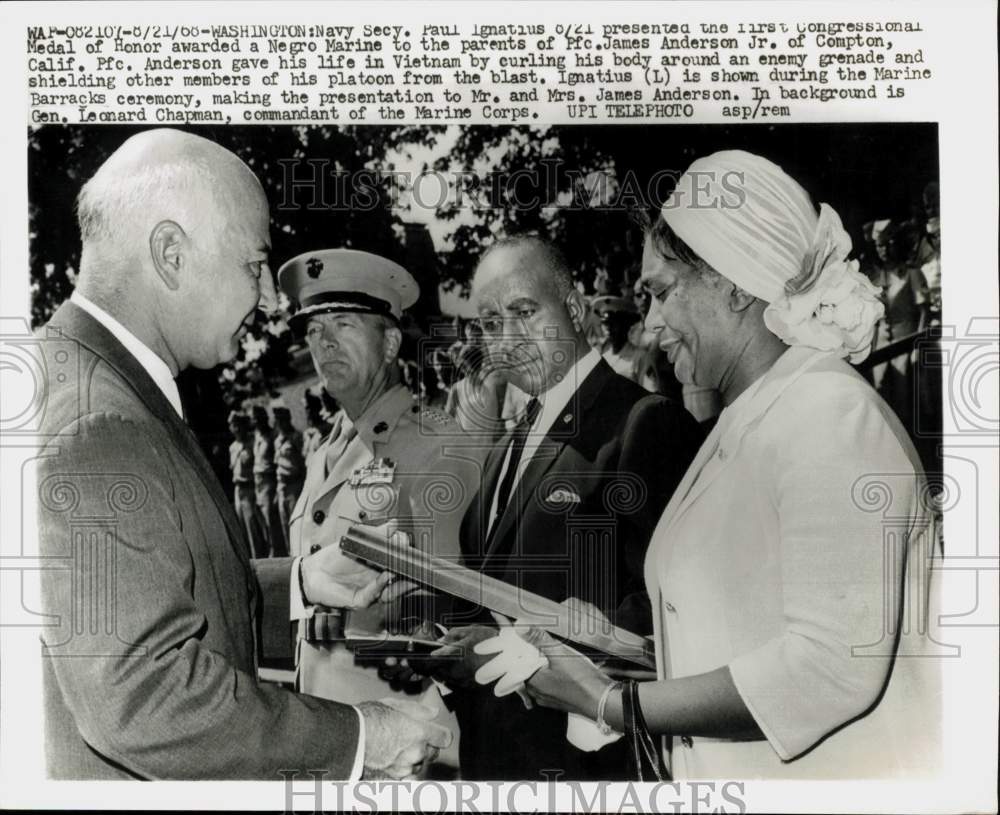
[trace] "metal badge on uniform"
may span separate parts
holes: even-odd
[[[391,458],[381,457],[372,461],[368,464],[352,472],[350,482],[352,487],[377,484],[391,484],[393,480],[396,464]]]

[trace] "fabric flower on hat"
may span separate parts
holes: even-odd
[[[860,271],[858,261],[846,259],[852,244],[835,211],[826,204],[822,204],[813,248],[804,258],[802,272],[786,286],[786,294],[773,301],[764,312],[764,321],[768,328],[787,344],[806,346],[847,356],[854,365],[860,362],[870,353],[877,321],[885,314],[879,291]]]

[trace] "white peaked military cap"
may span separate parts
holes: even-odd
[[[336,248],[303,253],[284,263],[278,271],[279,286],[298,306],[288,321],[292,327],[301,330],[309,316],[323,313],[346,312],[380,314],[399,319],[403,311],[418,301],[419,287],[410,273],[397,263],[377,255],[352,249]]]

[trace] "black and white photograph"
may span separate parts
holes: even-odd
[[[726,49],[748,48],[755,67],[795,63],[773,49],[826,38],[841,56],[818,61],[833,71],[895,50],[888,38],[916,23],[761,25],[666,30],[660,50],[699,49],[702,56],[649,63],[644,26],[603,26],[604,38],[546,23],[489,27],[472,37],[424,24],[421,47],[446,61],[449,40],[473,69],[506,64],[476,117],[460,116],[461,69],[454,89],[392,91],[449,100],[429,122],[395,121],[388,101],[370,121],[276,115],[212,118],[192,96],[183,118],[51,117],[18,123],[20,179],[1,223],[25,247],[21,307],[4,297],[2,344],[4,503],[18,506],[19,541],[4,544],[4,590],[21,598],[4,609],[3,729],[28,729],[19,774],[37,788],[5,800],[71,807],[148,807],[147,785],[71,784],[120,781],[197,782],[169,805],[191,808],[214,782],[271,782],[232,788],[231,808],[596,811],[958,811],[989,811],[977,784],[948,796],[965,760],[949,733],[957,721],[997,722],[988,672],[961,697],[962,678],[995,661],[995,505],[997,344],[996,283],[967,265],[969,212],[941,204],[955,199],[953,121],[851,115],[823,120],[780,112],[785,83],[828,82],[799,68],[766,70],[742,122],[672,118],[629,82],[690,88]],[[350,69],[380,77],[379,41],[406,52],[421,30],[382,24],[329,29],[325,55],[272,35],[270,65],[253,55],[244,70],[325,68],[341,98],[391,93],[346,87]],[[51,98],[92,81],[154,102],[156,76],[103,56],[102,27],[78,36],[100,69],[91,77],[36,31],[29,73]],[[559,31],[577,66],[610,53],[621,70],[578,74],[568,122],[532,114],[535,91],[554,99],[547,62],[511,92],[512,52],[544,54],[547,31]],[[996,155],[967,186],[989,185],[976,217],[996,213]],[[932,81],[913,50],[895,82]],[[395,66],[400,77],[443,65],[420,55]],[[218,44],[257,36],[250,24],[214,33]],[[157,35],[132,31],[137,67]],[[979,291],[982,316],[959,322],[970,291]],[[245,109],[265,109],[267,77]],[[996,768],[996,747],[967,766]]]
[[[907,677],[917,640],[927,636],[930,561],[944,544],[938,502],[941,393],[932,351],[942,309],[936,127],[833,125],[773,127],[325,128],[127,129],[45,126],[29,134],[34,314],[80,350],[61,414],[50,410],[45,429],[61,446],[40,475],[42,552],[66,558],[76,515],[90,517],[119,487],[135,505],[117,521],[115,551],[94,550],[90,591],[103,591],[113,563],[116,605],[73,591],[73,574],[43,575],[44,610],[77,630],[47,632],[46,708],[53,722],[45,745],[54,777],[267,778],[286,766],[312,769],[320,730],[344,735],[325,749],[331,769],[416,777],[424,770],[471,780],[628,780],[639,767],[667,778],[657,743],[672,738],[672,771],[680,777],[881,778],[900,773],[941,715],[932,676]],[[468,583],[484,600],[386,582],[372,564],[337,552],[349,527],[388,525],[424,553],[504,584],[516,605],[521,591],[589,611],[598,623],[652,639],[645,681],[618,678],[537,627],[507,645],[486,595],[493,585]],[[352,652],[350,633],[442,633],[440,653]],[[887,538],[872,495],[892,472],[893,511],[912,518],[904,543]],[[433,705],[457,750],[429,726],[392,745],[409,704]],[[253,603],[261,610],[263,654],[249,647]],[[84,614],[115,615],[114,638],[92,628]],[[358,726],[345,706],[359,706],[369,755],[357,756]],[[621,734],[639,734],[644,750],[633,756]],[[653,672],[668,662],[680,669],[671,679]],[[388,697],[401,709],[366,708]]]

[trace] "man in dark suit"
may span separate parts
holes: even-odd
[[[696,422],[680,406],[615,373],[588,344],[583,330],[586,306],[559,251],[540,238],[524,237],[500,241],[484,254],[474,276],[473,293],[492,358],[508,381],[532,396],[521,423],[501,439],[486,460],[481,488],[466,514],[461,534],[465,565],[556,601],[577,598],[596,606],[620,626],[647,635],[653,624],[642,586],[642,561],[654,526],[703,438]],[[450,645],[437,655],[462,659],[439,667],[438,676],[453,685],[448,701],[459,717],[462,778],[479,780],[623,778],[626,764],[621,743],[589,755],[566,742],[567,714],[547,709],[527,711],[518,696],[494,697],[493,688],[475,686],[470,677],[486,659],[473,654],[472,645],[496,633],[482,609],[469,612],[474,624],[451,629],[446,638]]]
[[[298,694],[256,681],[258,619],[264,595],[276,594],[286,635],[290,592],[299,591],[303,602],[329,603],[343,594],[337,570],[322,552],[300,560],[301,584],[291,586],[292,558],[264,561],[255,575],[243,529],[184,418],[174,376],[188,365],[206,369],[233,358],[255,310],[273,308],[277,299],[267,262],[269,212],[257,178],[237,157],[210,141],[178,131],[156,130],[134,135],[113,154],[81,191],[78,205],[83,247],[77,289],[45,328],[49,371],[43,433],[50,439],[38,465],[40,554],[52,565],[42,573],[43,606],[54,622],[42,634],[47,762],[52,777],[83,779],[281,779],[280,771],[325,771],[328,778],[409,777],[449,736],[428,720],[434,714],[413,704],[369,702],[354,707]],[[364,605],[375,599],[386,581],[384,574],[354,592],[349,604]],[[74,348],[75,367],[67,362],[67,346]]]

